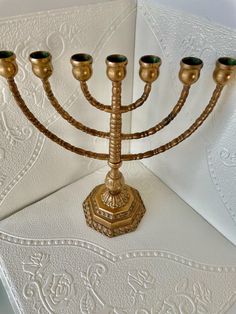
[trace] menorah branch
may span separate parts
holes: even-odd
[[[54,108],[60,115],[61,117],[67,121],[73,126],[78,129],[84,132],[93,136],[95,136],[103,138],[109,138],[110,134],[109,132],[105,132],[90,128],[84,125],[80,122],[72,117],[59,103],[52,91],[50,83],[47,78],[42,80],[42,81],[45,92],[51,104]]]
[[[132,133],[128,134],[122,134],[122,139],[125,140],[138,139],[146,137],[152,135],[161,130],[169,124],[176,117],[183,107],[189,94],[189,91],[191,86],[189,85],[184,85],[179,99],[177,103],[169,114],[160,122],[153,127],[141,132]]]
[[[90,104],[96,108],[102,111],[104,111],[110,113],[111,113],[111,106],[105,105],[99,102],[93,97],[89,91],[88,86],[86,82],[80,82],[81,89],[85,97]]]
[[[109,156],[108,154],[105,154],[93,152],[74,146],[67,142],[63,140],[53,133],[46,128],[34,115],[29,109],[21,96],[17,86],[13,78],[9,78],[7,81],[11,92],[17,104],[27,119],[42,133],[48,138],[59,145],[68,150],[79,155],[86,156],[90,158],[98,159],[103,160],[108,160]]]
[[[126,113],[134,110],[143,105],[148,98],[149,95],[151,91],[151,85],[152,84],[149,83],[145,84],[144,91],[141,97],[138,99],[133,103],[128,105],[122,106],[121,107],[121,113]]]
[[[110,113],[112,112],[111,106],[107,105],[105,105],[97,101],[91,94],[88,88],[88,86],[86,82],[80,82],[81,89],[85,97],[90,104],[96,108],[102,111],[104,111]],[[120,108],[120,112],[122,113],[126,113],[134,110],[143,105],[144,103],[147,99],[150,93],[151,89],[151,84],[149,83],[147,83],[144,88],[144,91],[141,97],[133,103],[128,105],[121,106]]]
[[[121,155],[122,161],[139,160],[144,158],[148,158],[153,156],[164,152],[174,147],[186,139],[196,131],[203,123],[214,109],[223,89],[224,85],[218,84],[217,85],[210,100],[208,104],[202,113],[188,129],[177,137],[172,140],[171,141],[152,150],[147,151],[143,153]]]

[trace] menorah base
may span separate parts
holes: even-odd
[[[106,205],[102,200],[102,195],[107,187],[103,184],[94,188],[92,191],[83,203],[83,205],[86,221],[89,226],[99,232],[109,237],[112,237],[124,234],[135,230],[142,218],[146,210],[144,206],[143,202],[138,191],[131,187],[126,185],[127,192],[129,197],[127,204],[123,206],[114,208]]]

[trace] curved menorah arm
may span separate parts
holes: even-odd
[[[153,127],[144,131],[140,132],[126,134],[122,134],[122,139],[125,140],[138,139],[146,137],[154,134],[162,129],[166,126],[176,117],[183,107],[189,94],[189,91],[191,86],[189,85],[184,85],[181,94],[177,103],[169,114],[160,122]]]
[[[129,105],[123,106],[121,106],[121,113],[124,113],[132,111],[143,105],[144,103],[147,99],[148,98],[151,91],[151,83],[146,83],[144,87],[144,90],[142,96],[137,100],[133,103]]]
[[[82,81],[80,83],[81,89],[85,97],[90,104],[96,108],[102,111],[104,111],[110,113],[111,113],[111,106],[107,105],[105,105],[97,101],[91,94],[88,88],[88,86],[86,82]]]
[[[121,158],[124,161],[137,160],[145,158],[148,158],[153,156],[164,152],[172,148],[177,145],[183,141],[195,132],[203,123],[207,118],[209,115],[213,110],[220,96],[224,86],[219,84],[217,84],[212,96],[208,104],[202,113],[188,129],[177,137],[172,140],[171,141],[152,150],[147,151],[143,153],[131,154],[122,155]]]
[[[82,80],[80,83],[81,89],[85,97],[90,104],[96,108],[102,111],[104,111],[110,113],[112,112],[111,107],[112,106],[106,105],[105,105],[97,101],[91,94],[88,88],[88,86],[86,82],[82,82]],[[144,104],[144,103],[147,99],[150,93],[151,89],[151,85],[152,84],[149,83],[145,84],[144,91],[142,95],[138,100],[133,103],[129,105],[121,106],[120,112],[123,113],[125,113],[133,110],[139,107]]]
[[[52,91],[50,83],[47,79],[42,79],[43,87],[46,94],[51,104],[54,108],[60,115],[60,116],[76,128],[80,130],[93,136],[95,136],[105,138],[109,138],[110,134],[109,132],[105,132],[96,130],[97,129],[90,128],[84,125],[80,122],[72,117],[59,103]]]
[[[13,78],[8,78],[7,81],[10,89],[17,104],[23,113],[30,122],[42,133],[48,138],[59,145],[68,150],[79,155],[85,156],[91,158],[103,160],[108,160],[109,156],[108,154],[99,153],[93,152],[74,146],[71,144],[63,140],[53,133],[46,128],[34,115],[28,108],[20,94],[20,93],[16,84]]]

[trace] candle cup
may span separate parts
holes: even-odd
[[[51,61],[52,58],[50,53],[45,51],[35,51],[30,54],[29,59],[31,63],[32,67],[32,70],[35,75],[41,79],[48,79],[52,74],[53,69]]]
[[[201,59],[193,57],[186,57],[181,60],[180,65],[179,78],[181,82],[185,85],[191,85],[195,83],[199,79],[200,75],[201,68],[203,67],[203,63]]]
[[[221,85],[225,85],[226,84],[235,77],[236,69],[236,60],[235,58],[225,57],[220,57],[216,62],[216,64],[215,69],[213,73],[213,77],[216,83]]]
[[[159,69],[161,64],[161,60],[158,56],[152,55],[146,55],[142,57],[141,57],[139,61],[140,66],[139,75],[142,80],[147,83],[152,83],[158,78],[159,74]]]
[[[119,54],[115,54],[108,56],[106,59],[107,70],[106,72],[109,79],[114,82],[118,82],[123,81],[126,75],[126,67],[128,63],[127,57]]]
[[[93,60],[91,55],[83,53],[77,53],[79,54],[75,54],[72,56],[70,61],[72,65],[72,72],[75,79],[81,81],[81,82],[85,82],[91,78],[92,74],[92,66]]]
[[[16,57],[13,51],[0,51],[0,75],[5,78],[8,79],[14,78],[18,71],[18,67],[16,61]]]

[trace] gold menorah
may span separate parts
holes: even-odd
[[[105,105],[97,101],[90,93],[86,82],[92,75],[92,57],[87,54],[76,54],[71,57],[72,71],[75,79],[79,80],[83,94],[91,105],[110,114],[110,132],[103,132],[87,127],[72,117],[59,103],[53,93],[48,79],[51,75],[53,70],[50,52],[40,51],[31,53],[29,58],[32,65],[33,73],[41,79],[46,94],[50,102],[57,112],[74,127],[91,135],[109,139],[109,154],[92,152],[72,145],[57,136],[45,127],[28,108],[21,96],[14,79],[18,70],[15,53],[9,51],[0,51],[0,75],[6,78],[10,89],[17,104],[28,120],[41,132],[47,137],[64,148],[74,153],[96,159],[107,160],[110,169],[105,179],[105,183],[95,187],[83,203],[84,212],[88,226],[110,237],[120,235],[135,230],[143,216],[145,212],[145,207],[138,191],[124,182],[124,178],[119,169],[123,161],[138,160],[151,157],[169,150],[183,141],[196,131],[207,118],[214,108],[225,85],[233,78],[236,67],[236,59],[224,57],[218,59],[213,74],[216,85],[215,89],[209,102],[201,114],[189,128],[177,137],[162,146],[142,153],[132,154],[121,154],[121,148],[122,140],[138,139],[152,135],[164,128],[175,118],[185,104],[191,85],[198,80],[203,63],[199,58],[187,57],[182,59],[180,65],[179,78],[183,86],[178,102],[164,119],[154,126],[142,132],[122,134],[122,114],[129,112],[143,105],[150,93],[152,83],[158,78],[161,60],[158,56],[148,55],[141,57],[139,76],[145,83],[144,92],[138,100],[131,104],[123,106],[121,102],[121,91],[122,81],[126,75],[127,57],[116,54],[108,56],[106,60],[108,77],[112,82],[112,96],[111,105]]]

